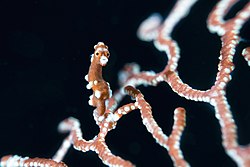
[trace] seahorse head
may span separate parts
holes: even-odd
[[[95,52],[94,50],[94,54],[92,58],[97,59],[95,60],[99,60],[98,61],[101,66],[105,66],[107,64],[109,56],[110,56],[110,54],[108,50],[108,47],[102,42],[98,42],[98,44],[94,46]]]

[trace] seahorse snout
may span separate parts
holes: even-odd
[[[100,63],[103,67],[104,66],[107,64],[108,60],[109,59],[105,56],[103,54],[100,58]]]

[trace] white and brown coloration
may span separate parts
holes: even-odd
[[[168,150],[171,157],[176,165],[186,167],[190,165],[184,160],[180,147],[180,138],[185,126],[185,110],[182,108],[178,108],[175,110],[174,123],[172,132],[169,137],[162,132],[161,128],[157,124],[152,115],[151,106],[146,101],[142,93],[138,90],[131,86],[126,86],[124,89],[124,93],[129,95],[137,101],[134,103],[127,104],[117,109],[113,112],[106,110],[105,114],[108,115],[103,119],[99,125],[99,132],[93,139],[88,141],[82,138],[82,134],[79,121],[73,117],[66,119],[59,124],[59,132],[70,132],[70,134],[65,140],[61,147],[59,157],[63,157],[66,153],[68,146],[67,142],[70,138],[71,143],[75,149],[83,152],[92,151],[96,152],[103,163],[109,166],[115,166],[130,167],[135,166],[130,162],[122,159],[121,157],[113,155],[109,149],[105,141],[106,136],[110,130],[114,129],[117,123],[121,117],[136,109],[140,109],[143,124],[146,126],[147,130],[151,133],[158,143],[164,147]],[[66,145],[66,148],[63,146]]]
[[[242,52],[243,57],[244,57],[250,67],[250,47],[246,47],[248,48],[245,48]]]
[[[142,121],[146,128],[152,135],[156,142],[165,148],[168,152],[176,167],[186,167],[190,165],[185,161],[180,146],[180,139],[186,124],[185,119],[185,110],[182,108],[176,108],[174,112],[174,123],[171,134],[167,136],[158,125],[152,115],[152,109],[150,105],[145,99],[142,93],[134,87],[141,85],[151,85],[155,86],[161,82],[166,82],[178,95],[190,100],[207,102],[213,106],[215,110],[215,115],[219,122],[222,134],[222,144],[227,154],[241,167],[250,167],[250,146],[240,146],[237,140],[237,127],[235,123],[225,94],[226,86],[231,79],[231,73],[234,69],[233,58],[235,55],[235,50],[240,40],[239,32],[241,28],[250,17],[250,1],[232,18],[226,21],[223,19],[229,10],[238,0],[220,0],[208,17],[207,25],[211,33],[217,33],[221,38],[222,45],[219,57],[218,71],[214,85],[209,90],[198,90],[191,87],[182,81],[178,74],[177,68],[180,55],[180,50],[176,41],[172,39],[171,34],[177,23],[189,13],[191,7],[198,0],[179,0],[167,18],[161,24],[162,18],[156,13],[143,22],[138,31],[138,35],[142,40],[153,41],[157,49],[161,51],[165,51],[169,60],[164,69],[158,73],[144,71],[140,72],[139,66],[134,63],[125,66],[120,73],[119,82],[122,88],[117,91],[111,97],[109,85],[102,77],[102,67],[107,64],[109,56],[108,48],[104,43],[100,42],[94,47],[95,51],[91,59],[91,63],[88,74],[85,78],[89,83],[86,88],[93,90],[93,95],[90,97],[89,104],[96,107],[94,111],[94,117],[99,127],[99,133],[91,140],[87,141],[83,139],[79,121],[74,118],[70,118],[66,119],[59,124],[59,132],[71,132],[65,140],[53,159],[36,159],[23,158],[16,156],[6,156],[1,159],[1,166],[23,166],[32,167],[41,166],[64,167],[67,165],[59,162],[64,156],[71,145],[77,150],[85,152],[90,150],[96,152],[103,163],[109,166],[113,166],[132,167],[132,163],[112,154],[105,141],[106,136],[110,130],[114,129],[121,117],[122,117],[134,110],[139,109],[142,117]],[[118,104],[126,94],[130,95],[136,102],[127,104],[118,108]],[[250,47],[243,50],[242,54],[249,63],[250,57]]]
[[[57,162],[51,159],[38,158],[34,158],[24,157],[24,158],[17,155],[9,155],[1,158],[1,161],[0,166],[3,167],[67,167],[67,165],[62,162]]]
[[[108,47],[102,42],[98,42],[98,44],[94,46],[95,51],[91,58],[91,64],[89,68],[89,71],[85,78],[89,83],[88,82],[87,88],[93,90],[93,95],[90,96],[89,104],[95,107],[96,107],[96,114],[98,115],[94,115],[94,117],[98,117],[103,115],[105,111],[106,108],[105,103],[106,100],[111,97],[111,90],[109,84],[103,79],[102,74],[102,67],[106,65],[108,61],[110,54],[108,50]]]
[[[233,119],[227,99],[225,95],[225,89],[227,84],[231,79],[230,73],[234,70],[233,58],[237,46],[240,40],[239,32],[243,25],[250,17],[250,2],[247,3],[244,8],[239,11],[234,17],[226,21],[223,19],[231,7],[238,1],[236,0],[220,0],[216,6],[210,14],[207,21],[210,32],[218,34],[221,38],[222,46],[219,58],[218,71],[214,85],[209,90],[197,90],[192,88],[187,84],[183,83],[178,74],[177,70],[178,60],[180,56],[179,53],[179,48],[176,42],[171,37],[171,31],[180,18],[186,14],[185,12],[177,12],[181,9],[183,9],[183,3],[189,4],[185,6],[190,7],[194,0],[179,0],[168,18],[164,21],[163,25],[159,25],[160,29],[154,26],[154,28],[160,30],[156,33],[154,29],[155,38],[150,39],[153,40],[157,49],[166,52],[169,60],[168,63],[163,71],[157,74],[148,76],[146,72],[143,72],[130,76],[124,84],[129,83],[132,81],[136,83],[139,79],[150,85],[155,85],[163,80],[156,79],[160,77],[168,83],[174,92],[181,96],[191,100],[207,102],[214,106],[216,117],[219,121],[221,126],[223,145],[227,153],[239,166],[246,167],[250,166],[250,146],[239,146],[237,139],[237,129]],[[150,28],[139,27],[139,37],[146,36],[146,33],[151,33],[142,30],[154,30]],[[249,48],[245,48],[242,54],[249,63]],[[152,26],[146,22],[141,26]],[[153,15],[153,19],[155,19],[156,15]],[[152,20],[152,16],[148,19]],[[179,18],[176,20],[173,18]],[[144,40],[146,39],[142,38],[140,39]],[[184,10],[188,11],[188,9]]]
[[[185,109],[180,107],[175,109],[174,114],[174,123],[172,131],[170,135],[170,136],[165,135],[153,117],[151,107],[144,98],[143,94],[142,93],[131,86],[126,86],[125,89],[126,93],[133,97],[136,101],[135,106],[139,108],[140,110],[141,115],[143,124],[145,125],[147,129],[152,135],[156,142],[168,150],[169,154],[173,161],[175,165],[175,166],[182,167],[188,167],[189,165],[184,159],[182,152],[180,149],[180,142],[181,136],[186,124],[185,117]]]

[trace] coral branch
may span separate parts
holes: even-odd
[[[148,131],[152,134],[153,138],[155,138],[156,142],[168,150],[169,154],[173,161],[175,165],[175,166],[182,167],[187,167],[190,165],[184,160],[182,152],[180,148],[180,139],[184,129],[185,125],[185,109],[183,108],[179,108],[175,109],[174,114],[174,118],[175,122],[174,123],[172,132],[169,137],[163,133],[162,129],[158,125],[153,117],[151,109],[151,106],[145,101],[144,97],[141,93],[141,92],[130,86],[126,86],[125,90],[129,95],[136,99],[136,105],[140,110],[143,123],[146,127]]]
[[[15,155],[9,155],[1,158],[1,161],[0,166],[3,167],[42,167],[46,166],[51,167],[67,167],[67,165],[62,162],[57,162],[51,159],[37,158],[31,158],[27,157],[23,158],[19,156]]]
[[[250,47],[246,47],[248,48],[245,48],[242,52],[243,57],[244,57],[250,67]]]
[[[107,134],[109,127],[109,123],[108,121],[104,121],[100,126],[100,133],[93,139],[89,141],[87,141],[82,138],[82,134],[79,121],[76,119],[71,117],[61,122],[59,126],[59,130],[65,132],[69,131],[72,139],[71,142],[76,150],[83,151],[81,152],[93,151],[97,153],[99,157],[103,162],[105,164],[109,166],[115,166],[119,164],[121,166],[125,166],[129,167],[134,165],[128,161],[123,160],[123,159],[118,156],[113,155],[109,149],[108,148],[105,142],[105,137]]]
[[[174,112],[174,123],[172,132],[169,137],[168,142],[169,149],[169,153],[175,164],[175,166],[181,167],[185,167],[190,165],[183,159],[183,155],[180,148],[180,142],[181,136],[185,127],[186,123],[185,117],[186,118],[185,112],[186,112],[184,108],[179,108],[181,107],[177,108],[176,108]]]
[[[243,146],[238,143],[237,128],[226,95],[226,87],[231,79],[231,74],[235,67],[233,61],[237,47],[241,40],[240,31],[243,26],[250,17],[250,1],[233,17],[227,20],[223,18],[238,0],[220,0],[211,12],[207,20],[207,27],[211,33],[215,33],[220,37],[221,45],[218,67],[218,71],[214,83],[211,88],[204,90],[198,90],[183,82],[178,73],[178,63],[181,56],[180,49],[177,42],[171,36],[175,27],[188,13],[197,0],[178,0],[173,9],[165,20],[158,14],[153,14],[140,25],[137,34],[140,39],[146,41],[153,41],[156,48],[160,51],[164,51],[168,58],[168,62],[159,74],[152,71],[141,71],[139,65],[132,63],[125,65],[123,69],[119,74],[119,80],[120,88],[113,95],[108,82],[103,79],[102,68],[107,64],[110,54],[106,45],[102,41],[94,46],[95,51],[91,58],[91,62],[88,73],[85,78],[88,82],[87,89],[92,89],[93,92],[89,100],[89,105],[95,107],[93,113],[96,123],[99,128],[99,132],[93,139],[88,141],[84,139],[80,127],[80,121],[72,117],[64,120],[58,126],[59,131],[65,133],[70,133],[63,142],[61,146],[52,159],[33,158],[14,156],[10,155],[2,157],[0,167],[7,167],[17,166],[38,167],[46,166],[57,167],[67,167],[62,160],[71,146],[75,149],[82,152],[93,151],[97,154],[104,164],[110,166],[115,166],[130,167],[134,166],[131,162],[113,154],[107,145],[105,139],[108,133],[116,127],[120,119],[127,114],[139,108],[143,123],[156,142],[167,150],[173,162],[174,166],[181,167],[186,167],[190,166],[184,158],[180,145],[181,139],[186,123],[186,112],[184,108],[176,108],[174,112],[174,123],[170,136],[166,135],[153,117],[151,105],[145,100],[144,96],[136,87],[140,85],[146,85],[156,86],[161,82],[166,82],[176,94],[189,100],[206,102],[213,106],[215,115],[220,125],[222,137],[222,144],[227,154],[241,167],[250,167],[250,145]],[[125,95],[130,95],[135,102],[129,103],[119,107],[119,104]],[[241,51],[245,59],[250,66],[250,46]]]
[[[129,78],[127,82],[129,83],[133,81],[138,84],[138,80],[148,80],[142,84],[155,85],[163,79],[169,84],[173,91],[179,95],[191,100],[208,102],[215,107],[217,117],[220,123],[222,132],[223,144],[229,156],[235,160],[239,166],[250,166],[249,159],[245,157],[250,154],[249,147],[238,146],[236,128],[230,109],[229,105],[225,96],[225,89],[227,84],[231,79],[230,73],[234,70],[233,58],[237,46],[240,40],[239,32],[243,25],[250,17],[250,3],[247,3],[244,8],[239,11],[234,17],[226,21],[223,18],[230,9],[237,1],[235,0],[223,0],[219,2],[209,16],[208,21],[207,21],[210,32],[214,32],[221,36],[222,47],[220,53],[217,76],[214,85],[209,89],[204,91],[191,88],[188,84],[182,82],[182,81],[178,75],[177,69],[178,61],[180,57],[179,49],[178,45],[170,36],[174,26],[184,15],[177,13],[178,9],[184,10],[180,5],[182,2],[181,0],[177,2],[176,6],[169,16],[162,25],[159,22],[161,16],[155,15],[150,16],[148,20],[144,21],[139,29],[139,39],[146,40],[141,36],[145,36],[147,40],[154,40],[156,48],[161,51],[165,51],[169,60],[164,70],[158,74],[155,74],[151,76],[145,76],[145,72],[135,74],[126,78]],[[247,47],[242,54],[248,62],[249,51]],[[190,3],[185,10],[187,13],[189,9],[194,1],[187,1],[184,3]],[[153,29],[150,24],[154,21],[158,24],[154,24]],[[153,31],[155,36],[150,35],[149,30]],[[178,19],[171,21],[173,16]],[[162,27],[157,29],[156,25]],[[148,32],[151,38],[147,37]]]

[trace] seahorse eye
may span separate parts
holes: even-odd
[[[105,54],[109,57],[110,55],[110,53]]]
[[[95,55],[98,56],[99,54],[99,52],[96,52]]]

